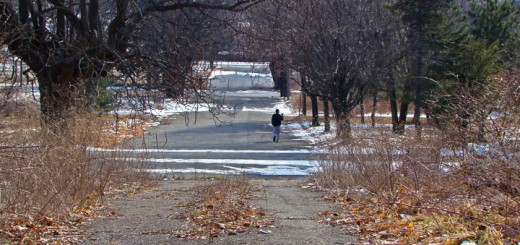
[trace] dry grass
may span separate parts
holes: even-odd
[[[237,235],[241,233],[249,232],[251,228],[260,228],[272,226],[274,219],[272,215],[267,213],[261,209],[249,204],[248,200],[254,196],[252,184],[244,176],[227,176],[216,180],[208,180],[205,184],[194,189],[193,198],[187,205],[188,211],[186,214],[187,224],[180,230],[176,232],[177,236],[181,238],[198,239],[205,239],[211,243],[213,238],[222,236]]]
[[[76,118],[65,135],[61,135],[40,130],[38,121],[34,117],[39,114],[33,109],[31,113],[21,113],[16,116],[2,117],[0,129],[0,216],[2,220],[0,227],[0,242],[5,243],[10,241],[23,243],[48,242],[58,242],[57,236],[66,224],[70,225],[81,220],[84,215],[91,215],[90,208],[100,204],[104,194],[109,189],[137,181],[146,181],[146,176],[140,175],[124,160],[125,156],[117,152],[102,153],[89,151],[87,147],[113,147],[122,142],[120,134],[111,133],[111,121],[86,113],[80,118]]]
[[[312,176],[319,186],[331,191],[327,198],[343,207],[343,214],[323,217],[328,224],[339,225],[359,234],[368,241],[376,243],[419,244],[437,243],[448,244],[459,244],[466,240],[482,244],[516,244],[520,242],[520,129],[520,99],[516,91],[520,83],[517,71],[497,78],[482,97],[473,97],[465,93],[469,105],[449,108],[453,113],[448,115],[438,128],[427,126],[423,128],[421,141],[415,140],[415,130],[406,130],[404,135],[393,134],[390,129],[361,128],[352,132],[352,138],[344,140],[330,149],[331,154],[319,164],[319,171]],[[457,118],[457,115],[472,114],[493,111],[495,115],[483,121],[477,117]],[[389,119],[381,119],[375,123],[390,124]],[[465,127],[460,121],[468,122]]]
[[[474,154],[453,136],[457,133],[450,134],[433,129],[424,129],[422,141],[413,140],[412,131],[403,136],[392,134],[389,130],[365,129],[363,132],[356,132],[353,138],[331,149],[331,154],[320,163],[319,171],[312,176],[319,186],[332,190],[329,199],[343,206],[344,214],[326,219],[332,224],[357,227],[356,231],[369,241],[385,241],[395,243],[437,243],[458,244],[465,240],[488,244],[517,243],[520,239],[520,168],[517,156],[505,158],[499,154],[489,154],[484,157]],[[453,149],[461,150],[461,154],[455,156],[445,153]],[[515,142],[511,142],[504,148],[511,149],[518,149]]]

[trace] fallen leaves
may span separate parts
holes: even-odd
[[[57,224],[53,219],[46,216],[46,217],[43,218],[43,221],[45,225],[50,226],[57,226]]]
[[[4,220],[4,228],[0,230],[0,240],[23,244],[46,244],[53,243],[57,244],[66,243],[77,243],[79,241],[77,236],[69,236],[68,234],[75,231],[76,227],[70,222],[63,222],[55,221],[52,217],[45,216],[36,219],[29,216],[13,215]]]
[[[219,201],[222,199],[222,194],[219,192],[217,192],[215,196],[216,200]]]
[[[2,226],[0,228],[0,241],[4,242],[24,244],[76,244],[80,242],[81,236],[78,232],[78,226],[85,221],[89,220],[97,216],[104,215],[113,216],[118,215],[113,211],[109,211],[99,212],[103,206],[99,196],[92,194],[79,202],[76,206],[66,210],[59,215],[49,212],[41,212],[33,216],[26,214],[25,215],[13,212],[12,214],[4,214]]]
[[[449,203],[437,202],[428,207],[415,200],[403,196],[391,203],[384,198],[378,199],[371,198],[349,197],[332,192],[323,198],[337,204],[344,211],[335,215],[325,211],[319,214],[322,218],[321,222],[334,226],[339,226],[353,233],[358,234],[369,243],[398,244],[418,243],[423,244],[459,244],[463,243],[468,244],[481,243],[490,244],[501,244],[508,229],[498,222],[509,221],[509,227],[520,227],[520,221],[510,216],[506,218],[498,214],[491,217],[488,212],[494,207],[487,207],[473,200],[467,199]],[[513,244],[520,242],[520,234],[515,234],[507,240]]]
[[[264,228],[274,228],[274,217],[261,209],[246,203],[245,200],[252,196],[250,184],[236,185],[227,181],[216,183],[211,183],[203,187],[203,191],[198,190],[199,196],[195,196],[193,200],[187,206],[190,210],[185,217],[187,222],[183,228],[175,232],[176,236],[180,238],[197,239],[209,239],[222,236],[233,236],[241,233],[250,232],[252,228],[259,229],[260,234],[269,234],[273,232]]]

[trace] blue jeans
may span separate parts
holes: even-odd
[[[274,140],[275,138],[277,142],[278,142],[280,134],[280,126],[273,126],[273,130],[272,134]]]

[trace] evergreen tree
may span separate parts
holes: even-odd
[[[468,14],[471,25],[471,34],[477,39],[485,41],[487,46],[496,45],[500,52],[502,63],[516,63],[517,66],[520,65],[518,51],[520,47],[520,5],[515,3],[515,1],[510,1],[488,0],[483,2],[473,0],[471,4],[471,8]]]
[[[489,77],[500,70],[499,61],[501,57],[498,42],[494,41],[490,43],[489,40],[473,34],[474,30],[471,20],[465,17],[464,9],[459,7],[447,16],[439,25],[436,31],[437,37],[437,52],[433,55],[436,62],[431,68],[429,76],[438,82],[438,90],[432,92],[435,96],[430,97],[430,105],[433,109],[434,116],[438,123],[457,121],[459,126],[468,129],[470,125],[476,123],[481,125],[489,112],[485,109],[485,105],[478,104],[477,102],[491,81]]]
[[[418,130],[418,136],[420,136],[420,109],[424,104],[424,84],[429,81],[424,79],[425,71],[431,62],[428,62],[429,55],[434,52],[435,34],[434,30],[436,30],[439,23],[441,22],[443,10],[448,7],[451,0],[433,0],[429,1],[413,0],[398,0],[391,8],[399,14],[403,23],[407,26],[408,38],[408,52],[407,56],[409,60],[409,78],[405,82],[403,94],[401,98],[401,104],[399,120],[399,127],[398,131],[404,132],[404,126],[407,118],[409,103],[414,102],[415,106],[414,115],[414,122]]]

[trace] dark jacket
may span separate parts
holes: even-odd
[[[273,126],[281,126],[281,124],[283,120],[283,116],[279,114],[274,114],[273,113],[271,122]]]

